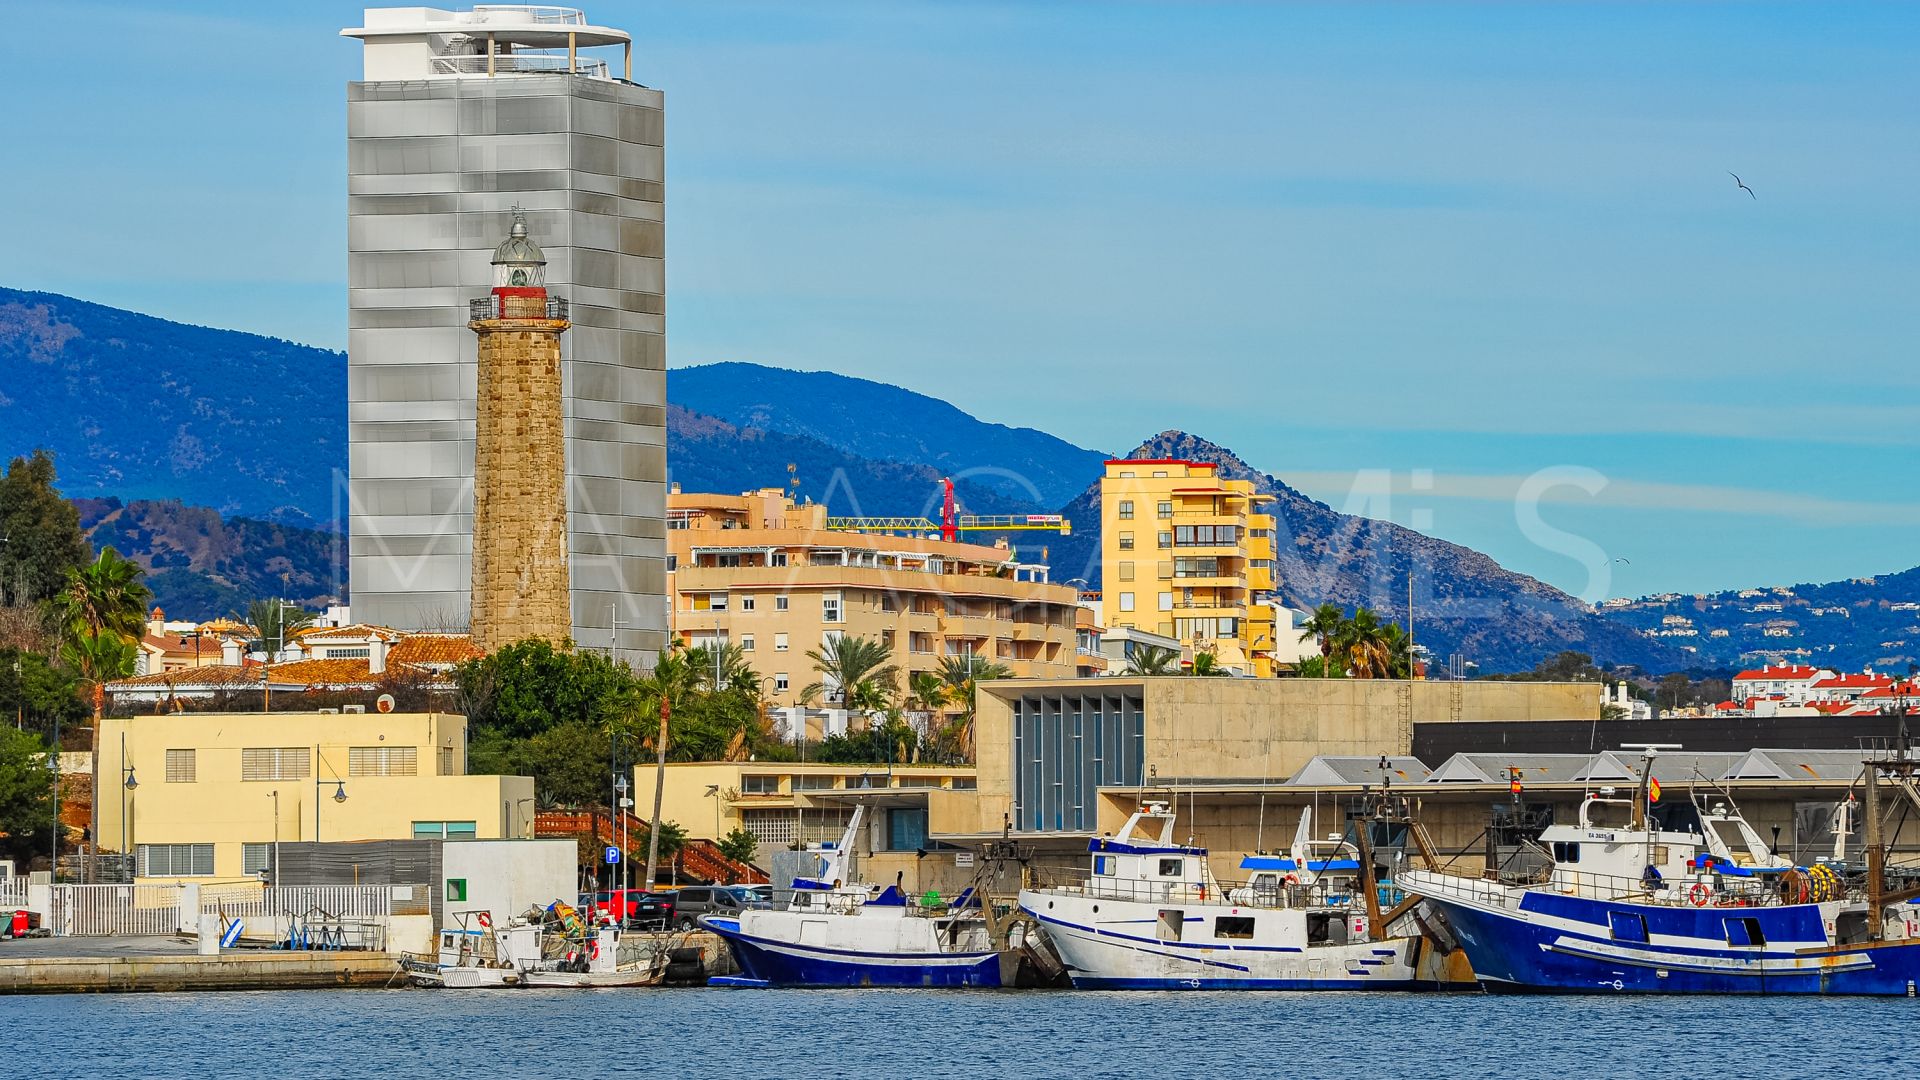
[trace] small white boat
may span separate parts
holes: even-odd
[[[1387,937],[1371,926],[1364,891],[1375,885],[1358,860],[1335,856],[1315,861],[1306,849],[1304,820],[1291,858],[1258,857],[1242,864],[1255,872],[1252,882],[1231,888],[1216,880],[1208,868],[1206,849],[1173,843],[1174,816],[1165,803],[1150,802],[1132,816],[1117,836],[1090,841],[1090,873],[1077,885],[1022,890],[1019,907],[1039,922],[1078,989],[1413,989],[1418,986],[1419,938]]]
[[[548,935],[542,958],[521,962],[518,972],[519,985],[533,988],[608,988],[653,986],[663,981],[670,954],[664,939],[607,926],[589,929],[578,935]]]
[[[438,950],[433,958],[404,953],[399,962],[410,983],[417,986],[456,989],[505,988],[520,984],[519,959],[539,957],[539,927],[521,921],[505,927],[495,928],[487,911],[467,911],[454,913],[456,925],[443,928],[438,935]]]

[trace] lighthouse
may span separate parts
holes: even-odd
[[[470,629],[474,644],[489,653],[523,637],[539,637],[559,645],[571,638],[571,626],[561,336],[569,327],[567,301],[549,296],[545,285],[546,261],[517,209],[507,239],[497,247],[491,260],[493,286],[488,296],[471,301],[469,327],[478,338]]]

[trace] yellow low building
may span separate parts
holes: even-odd
[[[274,842],[497,838],[531,835],[535,783],[528,777],[466,774],[466,718],[453,714],[304,713],[186,713],[109,718],[102,723],[97,833],[102,850],[136,852],[141,880],[235,880],[270,869]]]
[[[854,802],[869,803],[869,821],[877,833],[876,850],[915,850],[925,844],[928,794],[937,791],[969,791],[977,785],[973,766],[875,765],[751,762],[668,763],[660,817],[683,827],[691,838],[719,839],[739,827],[753,834],[763,851],[788,849],[792,844],[837,840],[844,831]],[[644,817],[651,815],[656,770],[642,766],[635,774],[635,811]]]

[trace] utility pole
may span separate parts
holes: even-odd
[[[649,847],[644,884],[651,890],[656,879],[664,785],[664,773],[670,705],[668,696],[663,688],[660,706],[660,720],[656,746],[657,756],[654,801],[649,831]]]

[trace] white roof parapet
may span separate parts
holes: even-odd
[[[583,10],[573,8],[531,5],[481,5],[465,12],[423,7],[368,8],[363,13],[364,26],[342,29],[339,34],[364,40],[382,37],[463,34],[492,35],[497,43],[547,49],[568,47],[570,39],[578,48],[631,44],[631,36],[623,30],[587,23]]]

